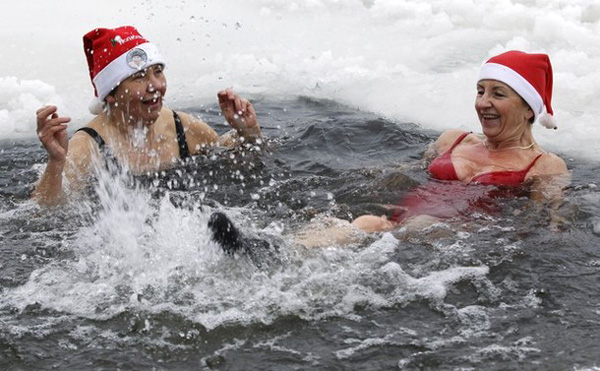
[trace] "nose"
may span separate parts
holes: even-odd
[[[479,108],[486,108],[491,106],[491,102],[487,93],[482,93],[484,94],[478,94],[475,102],[475,106]]]
[[[148,86],[147,88],[148,92],[153,93],[157,90],[162,89],[164,84],[164,81],[160,77],[153,73],[150,73],[149,76]]]

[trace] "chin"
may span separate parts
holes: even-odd
[[[481,123],[482,132],[487,136],[494,136],[494,135],[499,133],[501,130],[500,126],[496,124],[491,124]]]
[[[138,122],[142,122],[142,124],[146,126],[150,126],[154,124],[158,119],[159,118],[159,114],[153,112],[148,114],[148,113],[141,115]]]
[[[151,110],[147,111],[142,114],[144,122],[145,121],[151,121],[151,123],[153,123],[159,118],[161,110],[162,110],[162,105],[156,108],[152,108]]]

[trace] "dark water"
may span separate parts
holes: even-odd
[[[363,238],[359,243],[309,250],[291,245],[286,236],[316,216],[327,215],[349,220],[366,212],[383,213],[382,204],[394,204],[409,190],[428,181],[421,158],[425,146],[437,135],[413,125],[393,122],[331,102],[303,98],[289,102],[256,102],[267,143],[262,149],[215,153],[164,174],[138,178],[133,186],[120,186],[121,180],[104,183],[96,194],[60,211],[40,210],[26,200],[45,154],[35,140],[1,142],[0,173],[0,283],[0,368],[10,370],[57,369],[185,370],[190,369],[241,370],[383,370],[388,369],[580,370],[600,368],[600,235],[599,165],[575,159],[568,162],[574,179],[559,212],[566,220],[559,231],[549,231],[546,209],[530,205],[526,198],[499,199],[494,215],[476,212],[422,232],[397,231]],[[207,207],[225,210],[246,234],[259,236],[279,245],[278,258],[260,269],[244,257],[229,258],[206,239]],[[209,123],[221,123],[215,107],[196,111]]]

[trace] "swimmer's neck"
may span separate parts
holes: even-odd
[[[136,122],[132,120],[126,120],[124,115],[118,114],[102,114],[107,116],[102,121],[113,141],[117,142],[120,147],[127,147],[139,149],[150,148],[156,143],[158,138],[154,130],[156,121],[148,123],[140,120]]]
[[[525,132],[521,135],[517,137],[501,140],[497,140],[484,136],[483,135],[482,142],[487,149],[494,151],[500,151],[512,149],[529,149],[535,146],[535,141],[530,133]]]

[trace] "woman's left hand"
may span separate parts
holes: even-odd
[[[230,89],[226,89],[219,92],[218,95],[219,105],[224,116],[229,125],[237,131],[240,136],[253,143],[256,139],[261,138],[261,132],[254,108],[248,100],[239,96]]]

